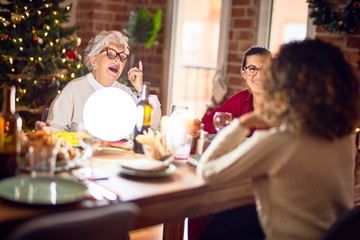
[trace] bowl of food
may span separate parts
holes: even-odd
[[[72,168],[80,164],[79,157],[80,159],[80,153],[79,149],[73,147],[70,143],[66,141],[61,137],[56,136],[56,134],[48,130],[39,131],[28,133],[29,134],[22,133],[20,139],[21,149],[19,167],[22,170],[30,170],[30,166],[29,147],[31,147],[34,151],[44,149],[56,149],[56,164],[55,171],[68,170],[66,169]]]
[[[138,135],[136,138],[137,141],[142,144],[143,150],[146,157],[146,158],[158,160],[165,160],[170,159],[168,158],[172,156],[172,151],[168,148],[166,142],[164,138],[159,131],[155,132],[153,132],[150,128],[147,133],[145,131],[143,135]]]
[[[171,151],[167,151],[154,145],[142,144],[142,149],[143,147],[144,154],[148,159],[152,159],[164,161],[167,160],[172,157],[172,153]]]

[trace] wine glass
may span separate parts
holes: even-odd
[[[225,127],[230,124],[230,123],[232,120],[232,114],[228,112],[216,112],[213,118],[213,124],[218,134],[224,127]]]
[[[82,175],[87,178],[93,178],[95,174],[94,173],[93,164],[91,159],[93,155],[93,154],[101,145],[101,139],[97,137],[96,137],[88,131],[83,123],[79,123],[77,129],[78,137],[81,148],[83,148],[83,157],[89,160],[90,166],[89,165],[90,168],[85,169],[82,171]]]

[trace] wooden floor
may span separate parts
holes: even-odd
[[[137,230],[133,231],[130,232],[130,239],[133,240],[161,240],[162,238],[163,225],[161,224],[162,225],[157,225],[150,227]]]
[[[159,225],[157,225],[150,227],[141,229],[133,231],[130,232],[130,240],[162,240],[163,223]],[[186,218],[185,223],[184,240],[186,240],[188,239],[187,234],[187,220]]]

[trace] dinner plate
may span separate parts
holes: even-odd
[[[215,138],[217,134],[208,134],[207,136],[209,140],[210,141],[211,141]]]
[[[7,178],[1,181],[0,182],[0,197],[1,197],[10,201],[27,204],[40,205],[58,205],[72,203],[84,199],[87,195],[87,188],[85,185],[70,180],[58,178],[38,177],[34,178],[26,176]]]
[[[170,163],[167,169],[160,171],[142,171],[132,170],[125,168],[121,167],[121,165],[120,164],[120,169],[121,173],[132,176],[138,177],[151,178],[164,177],[169,176],[175,173],[177,168],[176,167],[175,165],[171,164]]]
[[[197,154],[196,155],[190,156],[188,159],[188,163],[196,167],[197,167],[199,161],[201,157],[201,155]]]

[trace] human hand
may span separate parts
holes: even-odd
[[[41,130],[50,130],[51,122],[49,121],[44,122],[42,121],[36,121],[35,124],[35,129],[36,131]]]
[[[194,119],[193,121],[193,125],[192,134],[193,138],[194,138],[198,137],[200,129],[201,123],[202,122],[198,119]]]
[[[128,77],[130,81],[137,91],[140,92],[142,91],[143,79],[143,68],[142,63],[143,62],[139,61],[139,68],[135,67],[131,68],[128,73]]]
[[[243,126],[250,128],[256,128],[254,129],[263,128],[270,128],[271,126],[261,117],[260,112],[255,110],[255,111],[245,114],[239,117],[239,123]]]

